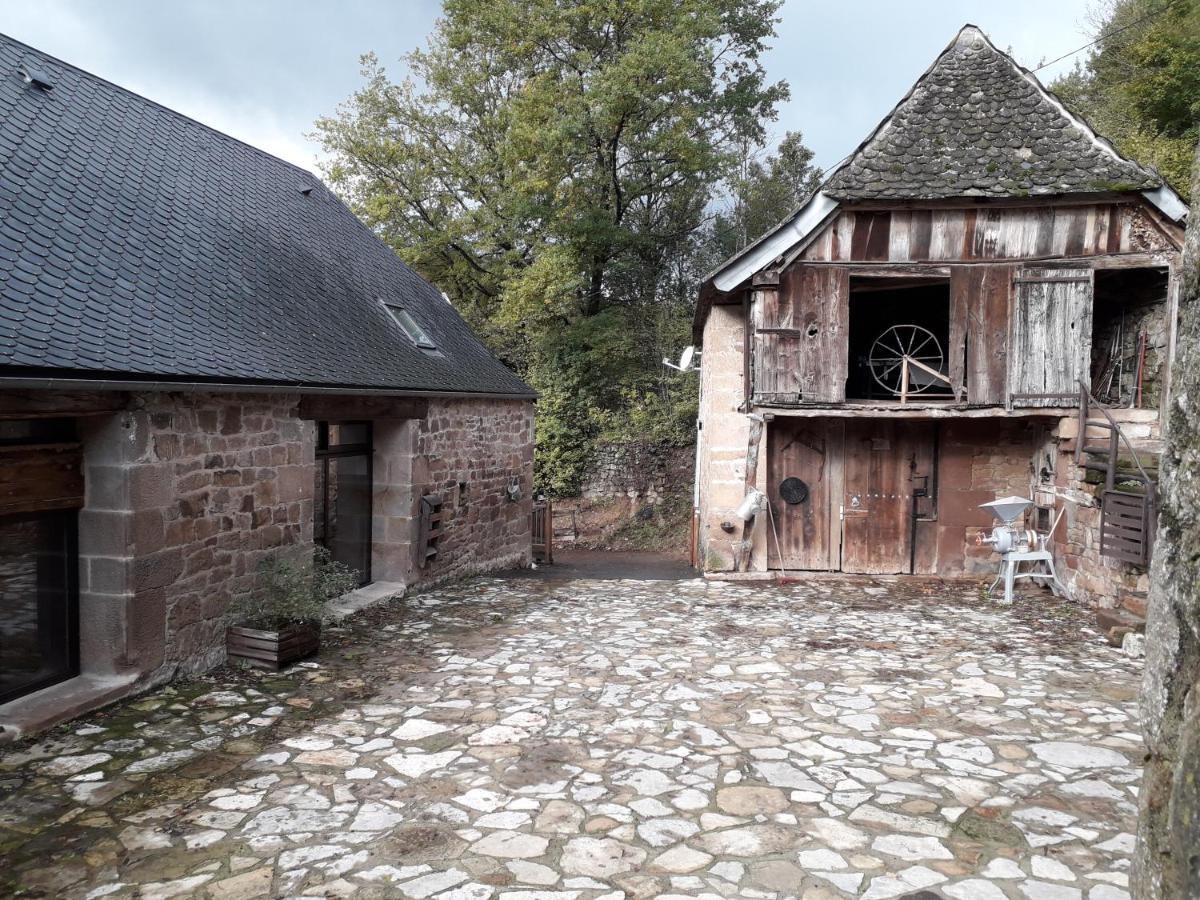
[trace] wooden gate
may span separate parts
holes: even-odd
[[[552,506],[550,500],[535,500],[532,505],[531,524],[532,546],[532,555],[535,562],[548,564],[553,562],[553,541],[554,535]]]

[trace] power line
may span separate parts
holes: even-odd
[[[1139,18],[1115,30],[1102,34],[1094,40],[1053,60],[1043,63],[1030,71],[1035,72],[1052,65],[1091,47],[1146,21],[1156,18],[1171,9],[1180,0],[1170,0],[1162,8]]]

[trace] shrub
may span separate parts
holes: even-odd
[[[235,623],[249,627],[277,630],[295,623],[319,624],[325,619],[327,602],[357,587],[361,578],[358,572],[334,560],[327,549],[317,546],[310,562],[299,562],[276,553],[261,560],[258,566],[256,588],[237,599],[231,608]]]

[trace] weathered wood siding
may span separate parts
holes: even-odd
[[[1029,259],[1172,250],[1167,237],[1143,210],[1132,204],[1105,203],[1080,205],[954,209],[842,210],[808,245],[798,258],[805,261],[834,262],[911,262],[1004,259]]]
[[[756,396],[765,402],[793,403],[798,402],[839,403],[845,399],[849,283],[847,271],[840,267],[794,265],[784,272],[778,290],[757,292],[752,317],[754,329],[754,380]]]
[[[1011,324],[1009,363],[1009,391],[1013,394],[1072,394],[1078,391],[1078,380],[1089,381],[1090,371],[1093,284],[1093,272],[1089,269],[1064,269],[1026,268],[1019,271],[1016,279]],[[1025,399],[1021,405],[1063,405],[1052,400],[1040,401]]]
[[[949,341],[950,380],[957,389],[966,384],[968,402],[973,405],[997,405],[1005,402],[1009,314],[1012,283],[1015,267],[1007,265],[959,267],[951,268],[951,315]]]

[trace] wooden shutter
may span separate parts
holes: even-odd
[[[845,399],[849,278],[845,267],[809,266],[798,264],[783,272],[777,292],[763,291],[753,311],[754,339],[754,394],[757,401],[763,403],[842,403]]]
[[[1024,406],[1058,406],[1078,395],[1078,381],[1089,383],[1092,321],[1093,273],[1088,269],[1039,269],[1021,269],[1016,276],[1009,348],[1009,390],[1012,404]]]

